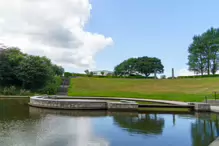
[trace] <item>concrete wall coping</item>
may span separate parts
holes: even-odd
[[[79,99],[63,99],[49,98],[41,96],[34,96],[30,98],[32,99],[42,101],[54,101],[69,102],[73,102],[71,101],[78,102],[98,102],[105,103],[108,101],[100,100],[93,100],[85,99],[81,100]]]
[[[219,138],[216,139],[216,140],[212,142],[209,146],[219,146]]]
[[[48,96],[34,96],[30,98],[30,102],[29,105],[41,108],[45,108],[62,109],[70,109],[74,110],[81,109],[98,110],[96,109],[109,110],[117,110],[115,109],[122,110],[136,110],[138,109],[138,105],[137,103],[119,102],[113,102],[105,100],[96,100],[80,99],[82,100],[76,99],[57,99],[53,97],[51,98],[46,97]]]

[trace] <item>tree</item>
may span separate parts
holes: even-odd
[[[101,75],[103,76],[104,75],[104,71],[101,71]]]
[[[19,69],[19,73],[17,74],[18,78],[22,81],[23,84],[21,85],[26,89],[31,89],[35,90],[41,88],[46,85],[46,83],[52,79],[55,74],[52,67],[51,61],[45,57],[33,56],[26,56],[22,61],[19,66],[18,71]]]
[[[130,133],[151,134],[158,135],[162,134],[164,126],[164,120],[163,118],[156,115],[148,114],[141,114],[138,116],[114,116],[113,119],[116,124],[122,128],[123,128]]]
[[[139,57],[138,60],[137,65],[137,69],[136,69],[139,73],[143,74],[147,77],[151,74],[153,73],[157,74],[165,72],[164,71],[164,66],[162,64],[160,59],[153,57],[154,58],[146,57]]]
[[[188,63],[190,72],[191,71],[193,71],[198,74],[201,73],[202,76],[203,74],[203,73],[207,71],[206,62],[207,61],[205,56],[203,52],[204,52],[203,49],[204,51],[204,46],[205,46],[201,36],[194,36],[193,38],[193,42],[189,47],[189,55],[188,57],[189,61]]]
[[[47,89],[55,91],[59,87],[61,80],[61,78],[56,76],[59,76],[63,74],[64,70],[62,67],[51,63],[51,60],[45,57],[34,56],[22,53],[19,48],[13,47],[5,47],[4,49],[0,49],[0,86],[7,87],[12,87],[13,86],[24,89],[29,89],[35,92],[36,91],[47,91]],[[42,93],[46,93],[48,92],[44,92]]]
[[[61,66],[59,66],[55,64],[52,65],[53,69],[54,73],[55,71],[55,75],[60,76],[62,76],[64,73],[64,68]]]
[[[136,73],[137,71],[136,72],[137,67],[136,69],[137,62],[137,58],[130,58],[126,60],[125,60],[114,68],[114,71],[115,75],[120,76],[131,76],[129,75]]]
[[[164,66],[162,64],[160,59],[153,57],[153,58],[145,56],[143,57],[133,58],[129,58],[129,59],[124,61],[115,67],[114,70],[115,74],[119,76],[123,76],[140,75],[144,75],[146,77],[153,73],[157,74],[165,72],[164,71]]]
[[[88,76],[89,74],[89,70],[88,69],[84,71]]]
[[[161,74],[160,79],[166,79],[166,75],[162,75]]]
[[[211,71],[212,74],[215,74],[218,69],[219,53],[219,29],[211,28],[210,29],[206,31],[208,32],[203,33],[203,36],[205,43],[206,46],[205,53],[207,60],[208,73],[209,75]]]
[[[206,72],[209,76],[210,73],[215,74],[218,69],[219,53],[219,29],[211,28],[205,32],[200,35],[197,35],[193,37],[193,41],[191,45],[189,46],[188,51],[189,52],[188,61],[189,70],[202,75]]]
[[[22,81],[18,79],[17,74],[18,76],[19,71],[18,67],[22,60],[25,58],[26,54],[23,54],[20,50],[19,48],[13,47],[8,47],[8,48],[1,51],[0,58],[0,83],[4,85],[10,86],[11,85],[18,85],[18,86],[22,84]]]
[[[64,77],[68,77],[67,78],[72,76],[72,73],[68,72],[64,72]]]
[[[88,76],[91,77],[94,75],[94,72],[91,71],[91,73],[90,71]]]

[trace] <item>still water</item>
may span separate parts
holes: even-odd
[[[219,134],[219,115],[202,113],[184,114],[174,114],[140,113],[92,111],[75,111],[53,110],[33,108],[27,105],[28,101],[27,99],[0,99],[0,146],[208,146]]]

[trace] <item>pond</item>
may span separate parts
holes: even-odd
[[[207,113],[176,114],[152,113],[110,112],[104,111],[76,111],[56,110],[42,109],[30,107],[28,105],[28,99],[0,99],[0,146],[123,146],[162,146],[208,146],[219,134],[219,115]]]

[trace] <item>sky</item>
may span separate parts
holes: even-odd
[[[0,0],[0,43],[9,46],[18,46],[23,52],[35,55],[44,55],[51,59],[53,62],[63,66],[66,71],[75,72],[82,72],[86,69],[95,70],[113,70],[115,66],[124,60],[133,57],[147,56],[160,58],[164,66],[164,73],[167,77],[171,75],[171,69],[174,68],[176,75],[187,75],[191,74],[187,69],[188,46],[192,43],[192,36],[202,33],[211,27],[219,27],[218,10],[219,0],[182,0],[184,1],[168,0],[164,1],[160,0],[152,0],[154,1],[145,0],[66,0]]]

